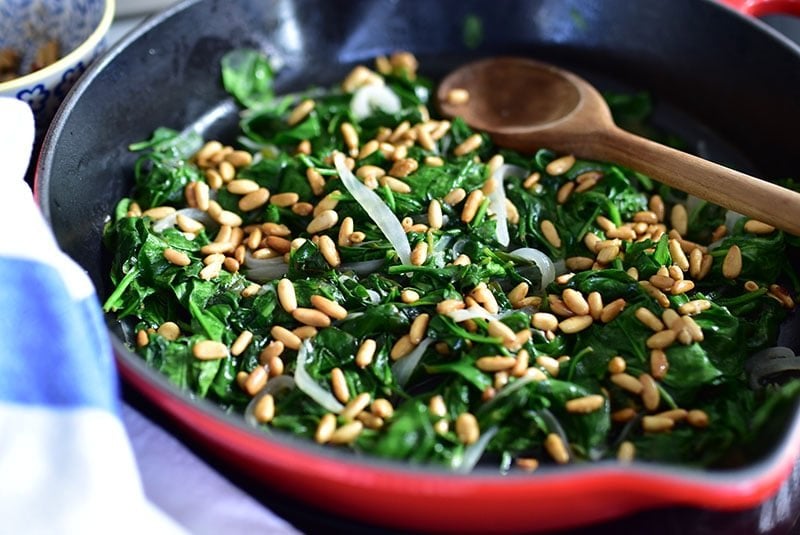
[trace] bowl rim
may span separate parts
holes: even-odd
[[[102,16],[98,24],[89,36],[77,47],[51,64],[43,68],[0,84],[0,92],[15,91],[36,83],[66,69],[88,53],[97,45],[108,32],[113,21],[116,9],[116,0],[104,0],[104,7]]]

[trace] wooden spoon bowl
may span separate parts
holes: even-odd
[[[572,73],[548,64],[524,58],[501,57],[481,60],[462,66],[447,76],[439,86],[437,96],[440,112],[449,117],[460,116],[472,127],[489,133],[497,145],[529,153],[542,147],[562,153],[570,153],[582,158],[613,162],[643,173],[665,184],[747,216],[767,223],[795,235],[800,235],[800,194],[765,181],[632,134],[617,127],[603,97],[591,84]],[[452,89],[466,89],[469,94],[468,102],[460,103],[450,99]]]

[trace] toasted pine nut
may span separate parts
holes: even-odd
[[[571,181],[567,181],[563,185],[557,189],[556,199],[558,204],[563,204],[567,202],[572,193],[575,188],[575,182]]]
[[[617,460],[623,463],[629,463],[633,461],[635,457],[635,445],[630,441],[623,441],[620,445],[617,451]]]
[[[669,363],[667,359],[666,354],[662,349],[653,349],[650,353],[650,369],[652,377],[657,380],[663,379],[666,375],[669,369]]]
[[[699,428],[706,428],[709,424],[709,419],[708,414],[704,411],[698,409],[694,409],[687,412],[687,421],[691,426]]]
[[[447,299],[438,303],[436,307],[437,314],[447,314],[455,310],[459,310],[465,308],[465,304],[462,300],[458,299]]]
[[[363,411],[369,406],[371,399],[370,393],[364,392],[350,400],[341,412],[340,417],[347,421],[353,420]]]
[[[338,303],[321,295],[312,295],[310,299],[311,305],[331,318],[337,320],[341,320],[347,317],[348,313],[346,309]]]
[[[347,403],[350,399],[350,395],[346,379],[342,370],[338,367],[331,369],[330,379],[332,392],[336,398],[338,400],[342,403]]]
[[[209,340],[203,340],[194,344],[192,348],[193,356],[200,360],[216,360],[226,358],[228,357],[229,351],[226,345],[221,342]]]
[[[656,383],[651,375],[647,373],[643,373],[639,378],[643,388],[641,394],[643,403],[646,409],[650,411],[655,411],[660,403],[660,394]]]
[[[696,299],[682,304],[678,307],[678,311],[682,314],[686,315],[690,315],[697,314],[703,311],[708,310],[711,306],[711,302],[705,299]]]
[[[610,381],[617,386],[636,395],[640,395],[644,389],[642,382],[637,378],[626,373],[622,372],[623,373],[615,373],[610,376]]]
[[[294,286],[291,280],[283,277],[277,284],[277,294],[279,302],[285,311],[291,315],[298,306]]]
[[[403,159],[396,161],[390,169],[388,173],[390,175],[399,178],[403,178],[413,173],[417,170],[419,165],[416,159],[410,158],[403,158]]]
[[[289,207],[299,201],[299,195],[294,192],[286,192],[282,193],[279,193],[271,196],[269,200],[270,204],[280,207]]]
[[[319,238],[318,245],[320,252],[328,264],[332,267],[337,267],[342,263],[335,243],[328,235],[321,235]]]
[[[541,221],[540,226],[541,231],[544,237],[552,246],[556,248],[561,248],[562,242],[557,230],[553,223],[549,219],[545,219]]]
[[[331,322],[331,318],[327,315],[320,311],[315,309],[298,307],[292,312],[292,316],[301,323],[315,327],[322,328],[330,326]]]
[[[533,314],[531,321],[531,323],[535,328],[546,331],[555,331],[558,326],[558,320],[556,316],[552,314],[544,312],[538,312]]]
[[[322,444],[329,442],[336,428],[336,416],[331,413],[326,413],[320,420],[317,427],[314,438],[317,443]]]
[[[489,372],[494,372],[511,369],[515,365],[516,361],[515,357],[499,356],[484,356],[486,357],[481,357],[476,360],[476,367],[482,371]]]
[[[298,104],[292,111],[287,119],[287,123],[289,126],[293,126],[303,121],[311,112],[315,107],[315,102],[310,99],[305,99]]]
[[[568,287],[562,294],[562,299],[568,308],[578,315],[587,315],[590,311],[589,304],[580,292]]]
[[[259,355],[259,363],[263,365],[268,365],[272,358],[278,357],[282,354],[285,348],[284,343],[278,340],[272,340],[261,352]]]
[[[271,328],[270,334],[274,339],[283,343],[285,347],[289,349],[298,350],[302,342],[300,338],[296,335],[284,327],[276,325]]]
[[[611,321],[619,315],[626,305],[624,298],[619,298],[604,306],[603,310],[602,310],[600,319],[603,323],[607,323]]]
[[[722,269],[723,276],[728,279],[735,279],[741,274],[742,266],[742,259],[741,250],[738,245],[732,245],[727,252],[723,262]]]
[[[372,339],[365,339],[360,345],[355,358],[355,362],[358,367],[363,369],[371,363],[375,354],[377,346],[376,341]]]
[[[457,156],[462,156],[467,154],[479,148],[483,142],[481,135],[476,133],[470,136],[466,139],[453,150],[453,154]]]
[[[609,361],[607,366],[608,370],[611,374],[617,374],[625,372],[627,365],[626,361],[620,356],[613,356]]]
[[[478,189],[479,190],[474,190],[468,195],[461,213],[461,221],[468,224],[472,221],[476,214],[485,197],[482,191]]]
[[[642,427],[645,432],[662,432],[670,430],[674,427],[675,421],[670,418],[659,416],[644,416],[642,419]]]
[[[620,247],[617,245],[610,245],[603,247],[599,250],[596,259],[598,263],[603,264],[608,264],[612,262],[619,256],[620,252]]]
[[[676,339],[677,335],[675,331],[671,330],[662,330],[650,336],[646,341],[646,346],[651,349],[664,349],[672,345]]]
[[[746,221],[743,227],[745,231],[753,234],[760,235],[769,234],[775,231],[775,227],[766,223],[753,219]]]
[[[243,384],[244,391],[251,396],[255,396],[266,384],[268,380],[268,374],[266,369],[262,366],[256,366],[248,375]]]
[[[569,462],[569,453],[563,441],[559,435],[555,433],[549,433],[544,442],[544,446],[550,456],[559,464],[565,464]]]
[[[636,410],[630,407],[626,407],[626,408],[618,410],[612,413],[611,414],[611,421],[618,423],[623,423],[631,421],[632,419],[636,417]]]
[[[430,201],[427,212],[428,224],[431,229],[437,230],[441,228],[443,224],[443,217],[441,205],[439,201],[435,199]]]
[[[395,361],[405,356],[411,352],[414,348],[416,344],[413,344],[409,335],[404,335],[397,340],[393,346],[390,352],[390,358]]]
[[[589,413],[594,412],[602,408],[605,402],[605,398],[601,395],[595,395],[594,394],[568,400],[565,405],[567,411],[573,413]]]
[[[311,234],[315,234],[331,228],[338,222],[338,214],[336,211],[328,209],[329,210],[324,210],[314,217],[305,230]]]
[[[333,432],[330,437],[329,442],[333,444],[349,444],[355,441],[363,430],[364,424],[360,421],[356,420],[345,424],[334,431]]]
[[[230,351],[231,355],[237,356],[243,353],[252,341],[254,336],[252,332],[248,330],[243,330],[231,346]]]
[[[415,345],[419,344],[426,334],[430,318],[430,315],[426,313],[422,313],[415,318],[410,327],[409,334],[411,342]]]
[[[454,105],[462,105],[466,104],[469,100],[470,95],[468,90],[461,88],[452,88],[447,92],[446,99],[449,104]]]
[[[428,244],[424,241],[419,241],[414,247],[411,252],[410,260],[412,265],[420,266],[424,264],[427,259],[428,249]]]
[[[575,316],[562,320],[559,324],[559,329],[566,334],[573,334],[584,330],[591,326],[593,320],[590,315],[584,315],[582,316]]]
[[[480,429],[476,417],[471,413],[465,412],[458,415],[456,422],[456,433],[459,440],[462,444],[469,445],[474,443],[480,438]]]
[[[272,394],[265,394],[259,399],[254,408],[253,414],[259,423],[268,423],[273,420],[275,413],[275,402]]]
[[[547,173],[553,176],[558,176],[562,175],[571,169],[575,163],[576,159],[573,155],[565,155],[550,162],[545,169]]]
[[[164,258],[169,262],[175,265],[183,267],[191,264],[191,260],[189,256],[184,252],[180,251],[170,248],[166,248],[163,252]]]
[[[680,236],[686,236],[688,225],[688,215],[685,206],[681,204],[677,204],[673,206],[670,215],[670,220],[672,227],[677,231]]]
[[[565,264],[568,269],[572,271],[584,271],[592,268],[594,262],[593,258],[578,256],[574,256],[565,259]]]
[[[656,332],[664,330],[664,325],[660,319],[651,311],[645,307],[641,306],[635,310],[634,314],[639,321],[652,330]]]

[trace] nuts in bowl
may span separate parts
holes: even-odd
[[[112,22],[115,6],[114,0],[78,0],[60,1],[36,0],[31,1],[9,0],[0,0],[0,96],[8,96],[27,102],[31,107],[36,118],[37,134],[41,136],[59,105],[76,80],[105,47],[105,37]]]

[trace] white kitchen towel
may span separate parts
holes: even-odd
[[[0,533],[52,534],[137,533],[294,533],[293,528],[201,461],[178,441],[121,402],[111,348],[97,296],[87,275],[58,248],[53,235],[44,221],[23,178],[32,151],[33,117],[26,103],[0,97],[0,233]]]

